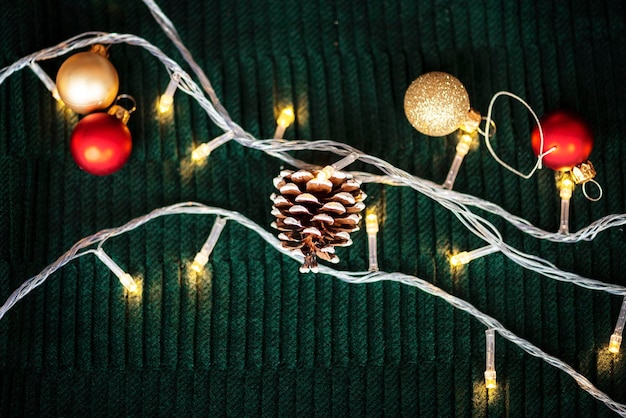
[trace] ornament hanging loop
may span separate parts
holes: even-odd
[[[124,99],[128,100],[132,103],[132,107],[130,109],[126,109],[130,115],[131,114],[137,109],[137,104],[135,99],[131,95],[125,94],[120,94],[122,95],[118,95],[115,101],[114,105],[118,105],[119,101]]]
[[[590,201],[594,202],[598,201],[602,198],[603,194],[603,190],[599,183],[596,180],[592,179],[587,181],[582,184],[582,191],[585,197]],[[586,189],[586,187],[588,183],[592,183],[596,186],[598,191],[598,195],[595,197],[589,195]]]
[[[479,126],[477,130],[481,136],[485,137],[486,136],[490,138],[494,136],[496,133],[497,127],[495,122],[491,119],[489,119],[488,124],[488,126],[486,126],[487,131],[483,131]],[[487,121],[487,117],[483,117],[482,116],[481,121]]]
[[[136,100],[131,96],[127,94],[122,94],[117,97],[113,106],[109,109],[107,113],[116,117],[125,124],[127,123],[129,119],[131,114],[135,111],[137,107]],[[119,100],[127,100],[131,102],[132,106],[130,109],[128,109],[118,104]]]

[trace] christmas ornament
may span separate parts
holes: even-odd
[[[108,175],[117,171],[125,164],[129,157],[132,149],[132,141],[130,132],[126,125],[131,113],[135,110],[135,106],[128,110],[116,104],[106,113],[100,112],[91,114],[83,118],[75,127],[70,140],[71,154],[78,166],[88,173],[100,176]],[[121,95],[118,99],[125,98],[134,101],[131,96]]]
[[[543,148],[547,151],[554,148],[554,150],[543,157],[542,162],[545,166],[557,171],[570,171],[576,166],[586,161],[593,148],[593,137],[590,129],[586,123],[577,115],[571,112],[562,110],[558,110],[543,117],[541,121],[544,139],[544,144]],[[539,155],[540,151],[540,135],[536,126],[532,131],[531,142],[532,148],[535,155]]]
[[[470,104],[467,92],[462,83],[452,75],[442,72],[431,72],[422,75],[413,81],[405,93],[404,106],[407,118],[415,129],[428,136],[445,136],[458,129],[468,121],[468,114],[470,110]],[[480,116],[477,121],[480,122]]]
[[[481,119],[480,113],[470,108],[469,98],[466,90],[462,83],[452,75],[442,72],[431,72],[422,75],[412,82],[405,94],[404,105],[407,118],[414,128],[425,135],[434,136],[445,136],[459,129],[458,141],[454,158],[443,186],[448,189],[452,188],[465,155],[469,152],[470,145],[475,138]]]
[[[283,170],[273,183],[279,192],[270,196],[273,202],[272,213],[278,219],[271,225],[280,231],[278,237],[284,247],[304,256],[304,262],[299,271],[305,273],[311,271],[318,272],[318,258],[335,263],[339,261],[334,247],[351,245],[350,233],[357,230],[361,217],[360,213],[365,207],[364,200],[366,195],[360,188],[360,183],[351,175],[328,166],[321,170],[301,170],[294,172],[290,170]]]
[[[570,202],[576,184],[582,184],[583,193],[588,200],[598,201],[602,195],[602,188],[594,179],[596,172],[591,162],[586,160],[593,149],[593,137],[590,129],[580,116],[572,112],[563,110],[558,110],[544,116],[541,120],[543,135],[543,153],[542,164],[556,171],[555,180],[561,202],[560,210],[559,233],[569,234],[569,224]],[[538,157],[541,153],[541,139],[537,125],[531,135],[531,143],[533,151]],[[586,189],[588,182],[597,185],[599,195],[595,197],[590,197]]]
[[[119,86],[119,81],[117,71],[108,59],[107,48],[102,45],[94,45],[90,51],[78,53],[68,58],[60,67],[56,79],[56,85],[58,93],[65,105],[79,114],[87,114],[94,111],[104,109],[110,106],[116,98]]]

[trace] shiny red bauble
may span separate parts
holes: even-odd
[[[80,168],[91,174],[102,176],[111,174],[119,170],[126,162],[131,154],[132,142],[130,131],[122,121],[113,115],[105,113],[93,113],[83,118],[75,127],[72,134],[70,144],[72,157]]]
[[[576,114],[568,111],[559,110],[548,114],[541,119],[541,124],[544,136],[544,142],[543,151],[545,152],[555,146],[556,150],[543,157],[543,165],[557,171],[566,171],[570,170],[575,166],[586,161],[593,148],[593,137],[590,129],[586,123]],[[539,155],[540,151],[540,138],[538,129],[536,126],[532,133],[531,140],[532,148],[535,155]]]

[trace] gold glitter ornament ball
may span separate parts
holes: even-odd
[[[422,75],[413,81],[406,91],[404,102],[405,113],[409,121],[416,130],[428,136],[445,136],[457,130],[461,124],[467,120],[470,107],[469,99],[466,89],[458,79],[448,73],[440,72],[431,72]]]

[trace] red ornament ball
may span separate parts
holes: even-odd
[[[131,154],[132,146],[131,134],[127,126],[119,119],[113,115],[105,113],[93,113],[83,118],[75,127],[72,134],[70,144],[72,157],[80,168],[93,175],[103,176],[111,174],[119,170],[126,162]]]
[[[548,114],[541,119],[541,124],[544,136],[543,152],[555,147],[556,150],[543,157],[543,165],[556,171],[569,171],[575,166],[587,160],[593,148],[593,137],[590,129],[586,123],[579,116],[574,113],[562,110],[558,110]],[[532,148],[535,155],[539,155],[540,151],[540,137],[538,128],[535,125],[531,137]]]

